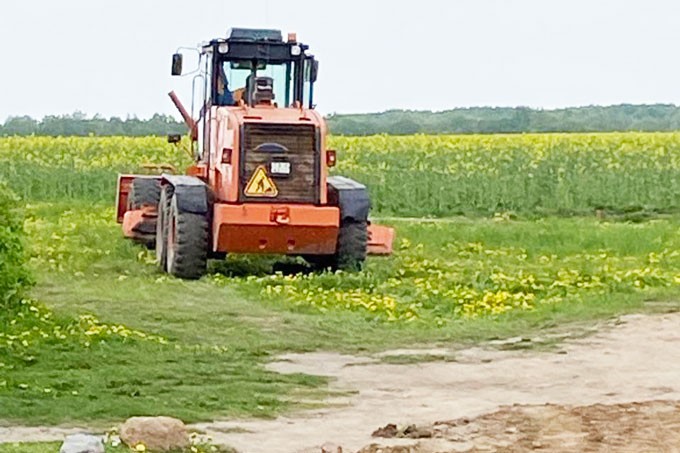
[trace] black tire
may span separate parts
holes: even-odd
[[[174,192],[174,187],[167,183],[162,189],[158,206],[158,212],[156,228],[156,238],[155,242],[156,260],[162,271],[167,271],[167,241],[168,221],[170,205]]]
[[[208,249],[208,221],[207,216],[193,213],[179,212],[176,196],[173,196],[168,214],[167,229],[167,272],[176,277],[184,279],[197,279],[206,274]]]
[[[338,237],[337,250],[335,255],[336,267],[341,270],[348,271],[360,271],[363,267],[367,254],[368,232],[367,221],[362,221],[344,220],[341,225]]]
[[[136,210],[141,208],[144,206],[157,206],[159,202],[161,192],[160,181],[156,179],[146,178],[135,178],[132,182],[130,191],[128,197],[128,210]]]
[[[318,269],[322,269],[341,270],[351,272],[361,271],[367,255],[368,229],[367,221],[359,222],[348,219],[342,222],[338,236],[336,248],[336,253],[332,255],[308,255],[304,256],[305,260]]]
[[[334,255],[301,255],[302,258],[307,262],[316,270],[322,271],[329,270],[333,271],[337,270],[337,263]]]

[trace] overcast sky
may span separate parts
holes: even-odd
[[[680,102],[680,0],[298,0],[294,2],[270,0],[52,0],[3,0],[0,4],[0,122],[10,115],[43,116],[81,111],[89,115],[148,117],[156,112],[176,114],[165,93],[174,88],[188,103],[190,78],[170,78],[170,56],[177,48],[224,36],[230,26],[268,27],[297,32],[321,62],[316,98],[321,112],[367,112],[391,109],[447,109],[464,106],[525,106],[549,108],[596,104]]]

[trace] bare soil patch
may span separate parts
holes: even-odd
[[[331,442],[343,447],[343,452],[355,452],[372,444],[404,448],[403,452],[494,451],[524,451],[528,448],[550,451],[561,442],[585,442],[570,451],[659,451],[667,450],[664,445],[679,445],[672,431],[677,431],[679,416],[676,401],[680,401],[680,313],[654,316],[630,315],[611,322],[594,335],[574,340],[566,340],[558,350],[540,351],[520,349],[476,348],[461,350],[396,351],[395,355],[424,354],[446,356],[447,360],[400,364],[386,363],[382,357],[357,357],[331,353],[289,354],[269,366],[283,373],[300,372],[334,377],[332,389],[346,395],[330,399],[328,408],[303,412],[271,420],[237,420],[198,425],[217,441],[233,446],[242,452],[320,452],[322,445]],[[456,420],[465,417],[471,422],[467,427],[437,425],[441,432],[450,433],[454,440],[441,436],[428,439],[397,438],[383,439],[370,437],[375,430],[386,425],[434,427],[437,421]],[[641,423],[637,438],[627,434],[626,426],[631,427]],[[638,449],[628,450],[624,442],[638,442]],[[243,432],[224,432],[224,428],[237,428]]]
[[[623,451],[628,452],[670,452],[680,450],[680,403],[669,401],[651,401],[651,402],[617,404],[599,404],[584,406],[567,406],[550,404],[525,406],[520,405],[503,407],[497,411],[472,419],[463,418],[449,421],[441,421],[425,426],[410,426],[395,433],[397,437],[423,439],[412,445],[392,446],[376,443],[361,449],[359,453],[407,453],[475,452],[526,452],[530,451],[575,452]],[[375,434],[393,435],[390,429]]]

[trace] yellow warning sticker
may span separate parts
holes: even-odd
[[[245,195],[253,197],[276,197],[278,194],[278,190],[273,180],[268,175],[264,166],[258,166],[249,181],[245,189]]]

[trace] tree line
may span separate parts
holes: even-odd
[[[186,132],[186,126],[169,115],[156,114],[148,119],[139,119],[135,117],[124,119],[116,117],[106,118],[96,115],[90,118],[79,112],[70,115],[48,116],[39,121],[28,116],[10,116],[0,127],[0,136],[18,135],[23,136],[33,135],[48,136],[145,136],[154,135],[161,136],[169,134],[182,134]]]
[[[383,133],[392,135],[433,134],[551,132],[598,132],[621,131],[667,131],[680,130],[680,107],[665,104],[645,105],[631,105],[624,104],[612,106],[594,106],[547,110],[522,107],[508,108],[477,107],[473,108],[460,108],[438,112],[393,110],[378,114],[329,115],[328,120],[332,133],[340,135],[370,135]]]
[[[331,114],[327,118],[331,133],[338,135],[372,135],[376,134],[409,135],[419,133],[432,134],[485,133],[645,131],[669,131],[680,130],[680,107],[669,104],[639,105],[622,104],[613,106],[593,106],[546,110],[523,107],[488,107],[458,108],[441,112],[392,110],[381,113],[359,114]],[[70,115],[46,116],[40,121],[24,115],[9,117],[0,127],[0,136],[18,135],[71,136],[137,136],[177,134],[186,133],[186,128],[183,123],[168,115],[157,114],[148,119],[128,118],[104,118],[98,115],[90,118],[78,112]]]

